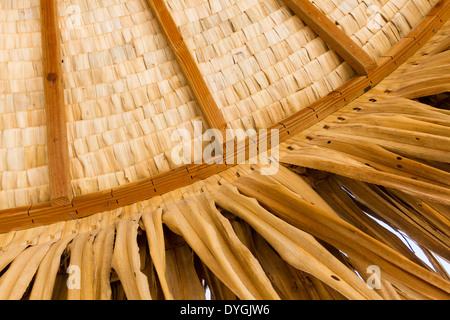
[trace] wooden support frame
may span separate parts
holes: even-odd
[[[357,73],[361,75],[365,75],[377,68],[377,62],[373,59],[357,44],[323,13],[309,0],[281,0],[288,7],[330,46],[330,48],[335,50],[350,66],[354,68]]]
[[[216,129],[222,132],[224,138],[227,124],[210,91],[200,71],[178,29],[166,5],[163,0],[147,0],[152,11],[167,39],[181,70],[185,77],[198,103],[207,124],[211,129]]]
[[[68,149],[66,120],[62,79],[62,70],[61,49],[56,0],[41,0],[42,43],[43,53],[45,105],[47,136],[47,151],[51,204],[54,206],[62,206],[70,204],[73,198],[70,183],[69,160]]]

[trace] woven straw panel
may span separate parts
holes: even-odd
[[[114,187],[146,178],[174,168],[169,161],[170,151],[176,143],[171,141],[172,132],[178,128],[185,128],[193,132],[192,120],[201,120],[201,114],[186,81],[181,73],[165,38],[151,12],[145,0],[117,1],[74,1],[60,1],[59,10],[62,35],[63,64],[69,147],[72,184],[75,195],[85,194]]]
[[[370,55],[375,59],[379,58],[400,40],[405,37],[430,10],[438,0],[332,0],[310,0],[314,4]]]
[[[15,1],[0,0],[0,7],[0,210],[18,206],[25,206],[35,203],[49,200],[48,170],[46,155],[46,136],[44,102],[40,10],[39,0]]]
[[[285,6],[274,0],[239,0],[216,0],[212,1],[198,0],[167,0],[167,5],[206,81],[229,127],[236,129],[265,128],[283,119],[310,104],[338,87],[354,76],[354,71],[308,27]]]

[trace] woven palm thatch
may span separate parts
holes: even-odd
[[[174,0],[48,1],[0,1],[0,210],[0,299],[185,299],[394,300],[450,299],[450,278],[447,267],[450,260],[450,82],[449,1],[404,0],[400,1],[264,1]],[[262,176],[263,164],[222,164],[181,166],[172,161],[171,152],[178,144],[171,136],[186,128],[194,141],[202,138],[194,129],[194,120],[203,121],[205,130],[221,123],[228,129],[279,129],[278,173]],[[66,192],[67,203],[55,196],[55,190]],[[64,149],[52,149],[61,139],[67,144]],[[59,95],[59,101],[49,107],[48,99]],[[48,128],[57,128],[63,118],[63,134]],[[318,17],[327,23],[318,28],[315,22]],[[58,185],[67,174],[68,185]],[[52,39],[52,22],[58,36]],[[336,45],[330,35],[342,41]],[[55,116],[59,106],[63,116]]]

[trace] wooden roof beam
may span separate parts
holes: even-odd
[[[205,120],[210,128],[218,129],[222,132],[224,137],[227,124],[210,91],[197,65],[188,49],[186,44],[167,7],[163,0],[147,0],[152,11],[167,39],[181,70],[186,78],[189,85],[200,107]]]
[[[373,59],[357,44],[347,35],[332,21],[324,14],[309,0],[281,0],[288,7],[307,25],[316,33],[352,67],[353,67],[359,75],[366,75],[371,71],[377,68],[377,62]]]
[[[73,198],[70,183],[69,160],[66,121],[64,98],[62,79],[62,70],[61,49],[56,0],[41,0],[42,45],[43,53],[44,79],[45,105],[47,136],[47,153],[49,174],[50,194],[51,202],[52,206],[61,206],[70,204]]]

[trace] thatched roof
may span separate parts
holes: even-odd
[[[206,292],[213,299],[449,299],[450,231],[450,87],[450,1],[446,0],[341,0],[268,0],[224,1],[220,0],[0,1],[0,244],[0,299],[206,299]],[[270,164],[280,164],[277,174],[261,175],[268,165],[230,162],[240,150],[225,148],[226,163],[177,164],[171,153],[179,144],[173,137],[186,128],[195,143],[207,128],[256,130],[260,139],[268,128],[272,144]],[[195,130],[195,120],[204,123],[203,132]],[[280,144],[275,144],[273,132],[277,132]]]

